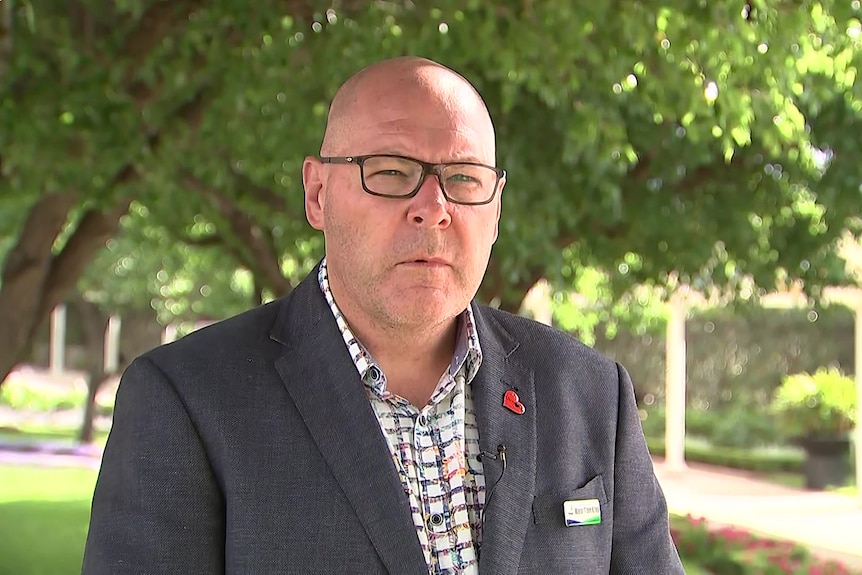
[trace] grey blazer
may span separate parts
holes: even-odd
[[[94,495],[83,564],[84,575],[128,573],[169,574],[428,574],[407,501],[384,437],[317,282],[316,269],[289,295],[140,356],[124,373],[117,395],[114,420]],[[675,574],[684,572],[669,534],[666,502],[656,479],[640,426],[630,379],[622,367],[558,331],[527,319],[473,304],[484,358],[472,387],[482,450],[495,453],[499,444],[506,446],[506,467],[485,510],[480,565],[481,574]],[[566,527],[564,501],[599,500],[601,523]],[[526,412],[520,415],[502,407],[504,393],[515,387]],[[501,474],[501,461],[486,457],[482,460],[489,488]]]

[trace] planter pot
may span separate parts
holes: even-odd
[[[823,490],[831,486],[843,486],[849,472],[849,464],[850,442],[848,438],[800,438],[797,443],[804,449],[806,456],[804,464],[805,488],[813,490]]]

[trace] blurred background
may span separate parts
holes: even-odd
[[[857,432],[862,344],[862,81],[862,8],[859,1],[753,0],[575,3],[564,0],[386,2],[382,1],[90,0],[0,0],[0,572],[18,575],[79,573],[92,491],[111,417],[118,376],[137,354],[208,324],[288,293],[322,256],[322,237],[304,221],[301,160],[318,152],[329,101],[339,84],[358,69],[384,57],[409,54],[434,58],[467,76],[485,97],[498,131],[498,165],[508,170],[500,232],[479,300],[557,326],[623,363],[633,375],[645,433],[672,510],[674,535],[690,573],[862,573],[862,509]]]

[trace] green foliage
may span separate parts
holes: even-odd
[[[698,409],[693,407],[687,408],[685,416],[686,436],[701,439],[716,447],[722,447],[746,449],[775,446],[786,444],[787,438],[778,432],[770,418],[763,418],[762,413],[751,409],[748,405],[742,404],[718,409]],[[645,434],[654,438],[664,437],[666,417],[664,406],[650,406],[642,411],[642,424]]]
[[[761,412],[752,410],[750,406],[744,405],[738,405],[722,413],[716,412],[716,420],[715,425],[709,437],[712,444],[719,447],[747,448],[776,445],[786,442],[787,438],[782,436],[769,418],[764,418]]]
[[[160,316],[228,312],[249,288],[234,286],[235,274],[248,275],[270,297],[290,288],[275,277],[280,270],[293,279],[322,253],[322,242],[304,221],[300,175],[301,159],[318,150],[329,99],[346,76],[381,57],[417,53],[441,60],[468,76],[486,97],[499,136],[498,160],[511,174],[503,199],[503,222],[482,296],[516,303],[539,276],[565,287],[574,279],[564,271],[589,267],[604,270],[615,294],[634,285],[689,281],[698,287],[721,286],[733,292],[774,287],[777,280],[800,277],[813,294],[824,283],[845,281],[842,264],[834,256],[834,241],[846,226],[857,232],[862,166],[858,161],[862,95],[855,77],[860,64],[859,4],[836,0],[760,2],[744,14],[737,0],[690,3],[633,2],[621,11],[605,3],[436,1],[432,3],[352,2],[332,6],[316,2],[256,2],[166,3],[137,0],[111,4],[82,0],[75,2],[15,2],[12,11],[13,46],[0,87],[0,238],[16,235],[34,199],[48,193],[76,191],[80,197],[69,227],[53,248],[59,252],[79,225],[74,215],[132,197],[149,212],[143,227],[156,230],[141,247],[168,259],[164,265],[132,254],[137,270],[169,277],[135,292],[157,298]],[[107,280],[126,255],[115,249],[94,274]],[[204,252],[197,263],[179,266],[196,251]],[[195,295],[207,284],[213,295]]]
[[[786,376],[781,385],[776,391],[770,408],[778,426],[786,436],[796,438],[829,437],[845,435],[854,428],[856,412],[856,385],[853,379],[845,375],[837,368],[830,367],[817,369],[813,374],[807,373],[797,373]]]
[[[804,454],[797,449],[777,448],[716,448],[703,441],[686,440],[685,451],[685,457],[687,461],[709,464],[728,468],[761,472],[782,472],[803,473]],[[654,456],[664,456],[665,452],[664,438],[647,435],[646,439],[650,453]]]
[[[109,241],[79,284],[79,289],[85,298],[106,310],[121,312],[129,310],[152,309],[156,318],[164,325],[174,321],[193,320],[204,317],[220,318],[235,314],[256,304],[258,296],[250,273],[214,247],[197,247],[176,241],[166,229],[158,224],[145,206],[135,202],[124,221],[120,233]],[[200,218],[194,218],[188,228],[198,228]]]
[[[662,291],[645,286],[640,286],[629,289],[624,293],[617,293],[611,283],[611,275],[595,267],[573,267],[565,263],[562,274],[571,282],[571,291],[559,291],[554,294],[553,309],[553,318],[556,326],[575,335],[590,346],[596,343],[597,330],[602,329],[604,338],[613,339],[620,329],[635,335],[663,333],[666,325],[667,311]]]
[[[76,385],[60,386],[51,384],[43,385],[32,385],[23,378],[19,377],[13,377],[6,381],[0,390],[0,405],[5,405],[17,410],[46,413],[83,407],[87,397],[86,387]]]
[[[836,365],[848,372],[853,371],[854,353],[853,347],[854,317],[852,309],[839,305],[819,306],[808,308],[766,308],[748,304],[734,306],[691,310],[686,323],[687,401],[691,410],[722,410],[727,407],[746,406],[752,411],[766,413],[774,391],[787,373],[812,372],[823,365]],[[620,327],[612,340],[605,335],[603,326],[599,325],[596,331],[595,348],[627,366],[640,396],[653,395],[658,403],[663,403],[665,384],[665,339],[663,330],[647,331],[641,335]]]

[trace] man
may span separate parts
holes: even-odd
[[[94,497],[83,573],[341,573],[442,574],[683,573],[669,533],[664,497],[655,478],[637,416],[631,382],[623,368],[552,328],[473,303],[497,236],[505,172],[496,166],[494,128],[482,99],[464,78],[437,63],[417,58],[399,58],[372,65],[348,81],[333,99],[320,157],[306,158],[303,168],[307,220],[326,237],[325,258],[291,295],[147,353],[126,370],[117,396],[115,418]]]

